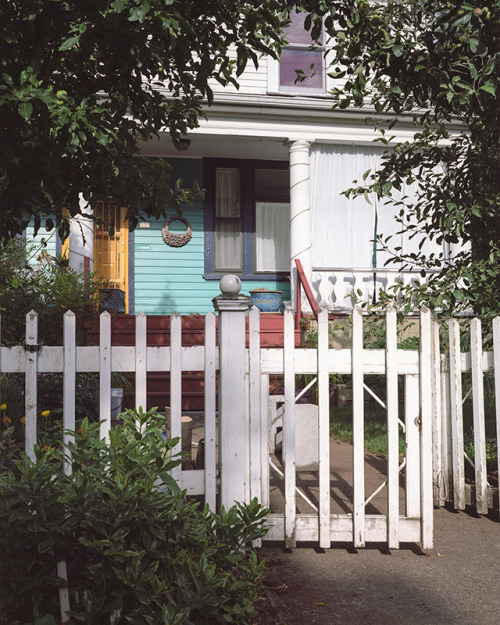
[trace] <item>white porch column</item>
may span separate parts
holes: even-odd
[[[292,302],[295,307],[296,295],[297,275],[295,259],[300,259],[307,279],[311,285],[312,273],[311,248],[311,212],[310,189],[310,151],[311,141],[301,140],[290,140],[290,220],[291,288]],[[302,291],[302,304],[303,310],[311,310]]]
[[[80,196],[80,205],[82,214],[70,219],[69,253],[68,253],[69,267],[81,273],[84,269],[84,258],[89,258],[89,268],[92,273],[93,269],[93,255],[94,233],[94,223],[91,217],[87,217],[84,215],[92,215],[93,211]]]
[[[221,294],[213,299],[214,308],[219,314],[219,441],[220,503],[226,510],[238,502],[249,502],[249,426],[246,378],[246,353],[245,349],[246,335],[245,324],[246,312],[250,307],[250,298],[239,294],[241,282],[237,275],[224,275],[220,282]]]

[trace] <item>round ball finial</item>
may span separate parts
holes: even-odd
[[[221,291],[224,295],[231,296],[237,296],[241,289],[241,281],[239,277],[233,274],[229,274],[222,277],[219,286]]]

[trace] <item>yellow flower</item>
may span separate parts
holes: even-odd
[[[11,421],[10,417],[6,416],[4,416],[2,420],[2,423],[5,425],[7,425],[11,423]]]
[[[51,450],[51,446],[49,445],[44,445],[43,449],[44,451],[48,451]]]
[[[0,405],[0,410],[4,411],[5,410],[7,409],[7,405],[8,404],[4,403]]]
[[[26,421],[26,416],[23,416],[21,419],[21,423],[23,423],[23,425]]]
[[[49,410],[44,410],[46,411],[42,411],[41,416],[44,417],[48,417],[50,415],[51,411]]]

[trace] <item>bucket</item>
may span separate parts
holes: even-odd
[[[122,411],[123,399],[123,388],[111,388],[111,419],[116,419]]]

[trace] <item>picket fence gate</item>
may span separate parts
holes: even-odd
[[[283,458],[285,511],[269,515],[267,540],[280,540],[290,547],[301,541],[314,541],[326,549],[334,542],[350,542],[361,548],[368,542],[385,542],[389,548],[398,548],[401,542],[420,542],[424,550],[433,547],[433,505],[441,505],[452,491],[457,509],[465,506],[463,471],[463,432],[460,428],[462,398],[460,371],[471,369],[478,450],[484,442],[484,410],[481,393],[483,372],[494,368],[498,398],[500,363],[499,320],[495,321],[495,352],[482,354],[479,320],[473,320],[472,355],[460,354],[457,322],[450,322],[451,349],[449,361],[439,353],[439,328],[427,309],[420,311],[420,350],[398,350],[396,310],[389,309],[386,314],[386,349],[370,349],[363,346],[363,312],[356,307],[352,316],[352,345],[350,349],[329,348],[328,310],[318,312],[318,348],[294,348],[294,312],[289,306],[284,313],[284,348],[260,348],[260,311],[250,309],[247,297],[224,293],[213,300],[219,316],[219,338],[217,346],[215,313],[205,316],[205,345],[182,347],[182,317],[172,314],[170,346],[146,346],[146,316],[140,312],[136,317],[135,346],[111,346],[111,316],[105,312],[100,315],[100,342],[98,346],[75,346],[76,316],[70,311],[64,315],[64,346],[39,346],[36,312],[28,313],[25,345],[0,349],[0,373],[25,373],[26,452],[33,460],[37,428],[37,373],[61,373],[64,381],[63,412],[64,430],[75,430],[75,382],[77,372],[99,373],[101,435],[106,438],[111,425],[111,372],[135,372],[135,407],[146,406],[146,372],[170,372],[171,437],[181,437],[182,395],[182,371],[204,371],[205,387],[204,435],[205,441],[204,469],[186,470],[179,465],[171,473],[188,495],[202,495],[212,509],[256,498],[265,506],[269,506],[270,479],[269,426],[269,375],[284,375]],[[329,375],[351,375],[353,391],[353,490],[352,513],[331,514],[331,472],[336,458],[330,458],[329,435]],[[318,446],[319,458],[317,512],[312,514],[297,513],[297,476],[295,464],[295,375],[314,374],[318,385]],[[365,507],[373,495],[365,493],[364,432],[365,375],[385,375],[388,436],[387,480],[387,514],[366,514]],[[483,451],[476,453],[476,494],[480,514],[487,508],[485,463]],[[404,376],[404,415],[398,415],[398,376]],[[399,428],[403,428],[406,447],[404,462],[399,464]],[[399,486],[404,465],[405,501],[400,503]],[[249,315],[249,347],[245,345],[245,316]],[[217,379],[219,405],[216,411]],[[174,452],[182,450],[180,441]],[[65,433],[66,443],[72,435]]]

